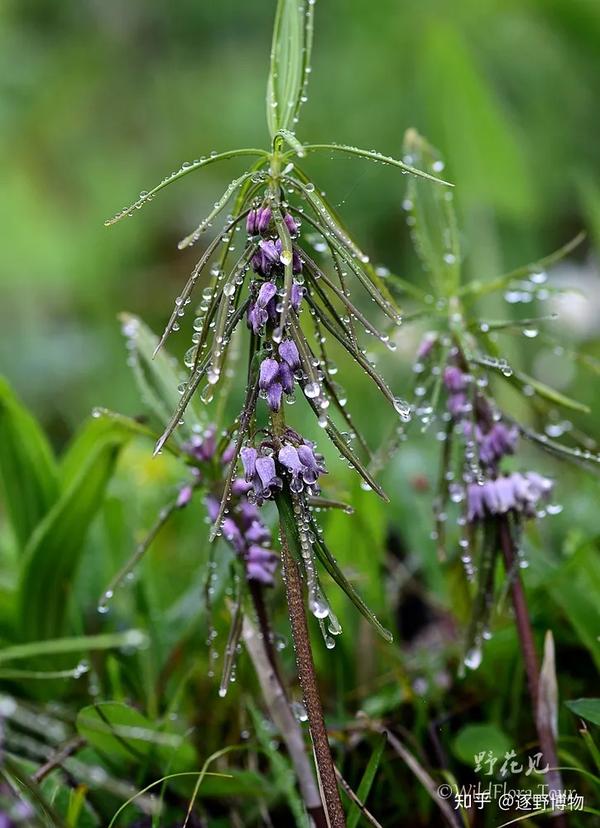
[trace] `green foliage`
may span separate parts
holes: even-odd
[[[0,378],[0,475],[3,485],[5,503],[19,548],[22,552],[35,527],[56,500],[59,492],[56,465],[50,445],[35,419],[19,401],[6,381]]]

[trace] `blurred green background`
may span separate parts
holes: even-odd
[[[136,217],[108,230],[102,222],[184,160],[218,149],[265,144],[264,94],[273,11],[273,3],[131,0],[9,1],[0,10],[0,144],[3,157],[0,264],[2,284],[0,365],[61,442],[94,403],[132,412],[136,401],[125,364],[116,315],[122,308],[136,312],[157,329],[163,325],[177,291],[195,261],[196,250],[178,253],[175,242],[198,222],[240,168],[240,161],[214,166],[177,184]],[[303,140],[347,142],[399,155],[404,129],[414,126],[440,148],[447,160],[447,176],[456,183],[469,273],[484,277],[549,252],[585,226],[597,237],[600,230],[600,148],[596,105],[600,95],[600,8],[594,0],[499,1],[487,0],[382,0],[374,5],[356,0],[330,0],[319,4],[312,80],[298,133]],[[354,159],[311,160],[309,164],[363,246],[378,260],[411,279],[418,279],[401,210],[403,180],[391,170]]]

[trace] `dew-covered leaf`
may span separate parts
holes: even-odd
[[[345,593],[361,613],[369,622],[385,641],[389,643],[393,641],[393,634],[383,626],[376,616],[365,603],[354,587],[346,577],[325,543],[316,532],[316,538],[314,548],[319,560],[332,578]]]
[[[189,162],[185,162],[176,170],[163,178],[161,182],[149,191],[143,191],[138,198],[129,206],[121,210],[111,218],[105,221],[105,225],[109,226],[132,214],[135,210],[139,209],[154,198],[164,188],[188,174],[198,169],[221,160],[243,156],[256,156],[263,157],[267,155],[263,149],[247,148],[217,153],[212,153],[208,156]]]
[[[419,169],[411,165],[399,160],[376,151],[363,149],[349,145],[337,144],[308,144],[303,146],[306,152],[313,151],[327,151],[338,152],[358,156],[377,163],[394,166],[399,168],[405,172],[451,188],[452,184],[424,170]]]
[[[3,497],[7,513],[20,549],[24,548],[34,528],[47,512],[58,496],[58,489],[56,465],[52,450],[45,436],[34,418],[17,398],[6,381],[0,377],[0,477],[2,481]]]

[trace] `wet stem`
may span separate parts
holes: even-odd
[[[332,828],[345,828],[346,822],[340,798],[335,770],[329,744],[317,682],[308,629],[302,585],[299,568],[289,550],[285,524],[281,520],[281,542],[283,573],[286,589],[288,609],[294,644],[299,681],[303,692],[304,702],[307,714],[319,781],[325,806]]]
[[[545,760],[551,769],[548,773],[549,787],[551,791],[559,791],[563,789],[561,775],[558,769],[558,759],[555,738],[549,723],[541,720],[539,713],[539,666],[527,603],[509,523],[506,519],[501,519],[498,526],[499,542],[502,552],[507,575],[511,580],[511,593],[518,635],[522,651],[530,696],[532,701],[533,715],[538,737],[539,744]],[[552,823],[559,828],[567,828],[568,822],[564,813],[558,813]]]
[[[340,798],[335,769],[329,743],[317,681],[309,634],[301,576],[298,564],[290,550],[290,534],[293,542],[295,527],[288,524],[287,511],[282,500],[284,493],[276,498],[280,519],[281,548],[283,577],[285,583],[288,611],[295,652],[298,675],[308,720],[319,784],[324,805],[331,828],[345,828],[346,821]],[[282,411],[271,414],[271,421],[274,434],[279,438],[285,427]]]

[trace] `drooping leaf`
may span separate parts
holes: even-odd
[[[193,162],[184,162],[179,169],[167,176],[157,185],[148,192],[144,191],[135,202],[120,211],[113,217],[105,221],[106,227],[114,224],[140,208],[153,199],[155,195],[167,186],[188,174],[200,168],[221,160],[249,155],[263,157],[268,155],[263,149],[244,148],[210,155]]]
[[[34,418],[17,398],[6,381],[0,377],[0,477],[2,481],[3,498],[14,533],[20,548],[24,548],[33,530],[55,501],[58,495],[56,463],[48,441]]]
[[[62,630],[71,589],[85,545],[85,540],[91,524],[102,502],[107,485],[113,473],[119,453],[132,436],[132,431],[119,421],[100,417],[85,424],[66,457],[62,470],[62,489],[60,497],[33,533],[26,547],[19,588],[23,636],[28,640],[45,639],[59,636]]]

